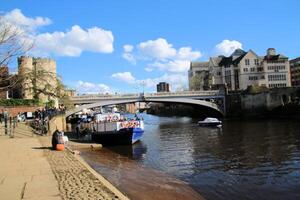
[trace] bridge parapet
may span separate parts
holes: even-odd
[[[75,101],[86,100],[104,100],[123,99],[130,99],[142,97],[148,98],[146,97],[179,97],[177,96],[183,97],[202,96],[211,96],[220,95],[219,90],[212,90],[210,91],[193,91],[173,92],[169,92],[149,93],[143,93],[122,94],[110,95],[112,94],[102,95],[83,95],[72,97],[71,96],[71,100]]]
[[[173,96],[210,96],[217,95],[219,94],[219,90],[212,90],[208,91],[190,91],[174,92],[167,92],[151,93],[147,93],[143,96],[148,97],[154,97],[158,96],[160,97],[164,96],[168,97]]]

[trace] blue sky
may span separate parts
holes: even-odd
[[[55,59],[57,63],[57,71],[62,77],[65,84],[81,93],[111,93],[141,92],[143,87],[149,92],[155,91],[155,85],[160,81],[166,81],[170,83],[173,91],[180,90],[187,88],[187,72],[190,61],[205,61],[211,56],[215,56],[220,54],[229,55],[235,48],[252,49],[259,55],[264,55],[267,48],[274,47],[279,52],[291,58],[300,57],[300,21],[300,1],[294,0],[267,0],[263,1],[255,0],[250,1],[242,0],[210,0],[205,1],[197,0],[174,1],[136,0],[119,1],[115,0],[73,1],[50,0],[46,1],[30,0],[2,0],[0,10],[5,19],[27,31],[29,39],[34,42],[35,47],[29,54],[36,56],[49,57]],[[15,67],[16,63],[11,63],[11,68]]]

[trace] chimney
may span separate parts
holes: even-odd
[[[267,56],[272,56],[276,55],[276,51],[275,48],[268,48],[267,51]]]

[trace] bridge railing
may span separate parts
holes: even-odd
[[[208,96],[215,95],[219,94],[219,90],[212,90],[210,91],[189,91],[173,92],[165,92],[151,93],[147,93],[143,96],[148,97],[153,97],[160,96],[158,97],[164,96],[168,96],[166,97],[173,96]]]
[[[104,94],[92,95],[83,95],[72,97],[71,96],[71,100],[95,100],[104,99],[102,100],[115,99],[126,99],[144,97],[163,97],[182,96],[210,96],[217,95],[219,94],[219,90],[213,90],[209,91],[192,91],[172,92],[168,92],[148,93],[141,93],[121,94],[117,94],[111,95],[113,94],[108,94],[102,95]]]
[[[73,99],[79,99],[77,100],[84,99],[111,99],[128,98],[135,98],[141,96],[138,94],[120,94],[118,95],[80,95],[72,97],[70,98]]]

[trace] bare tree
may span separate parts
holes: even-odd
[[[0,67],[3,66],[7,66],[12,60],[17,58],[19,56],[23,55],[30,50],[33,46],[32,42],[26,38],[26,31],[23,30],[17,26],[6,21],[3,16],[0,16]],[[1,76],[0,79],[0,91],[6,90],[13,87],[20,82],[19,81],[15,76]]]
[[[26,31],[13,24],[7,22],[3,17],[4,16],[0,16],[0,66],[5,65],[7,65],[12,59],[17,57],[23,55],[30,50],[33,46],[32,42],[26,37],[27,35]]]
[[[22,72],[17,75],[0,75],[0,91],[6,91],[13,88],[22,88],[22,90],[28,92],[32,94],[33,99],[39,99],[41,95],[56,98],[66,98],[65,87],[62,83],[60,77],[55,73],[47,71],[44,69],[38,69],[34,68],[33,70],[28,70]],[[20,56],[24,55],[33,48],[33,42],[28,38],[28,34],[24,28],[21,28],[11,23],[7,22],[3,16],[0,16],[0,66],[7,66],[12,60],[16,60]]]

